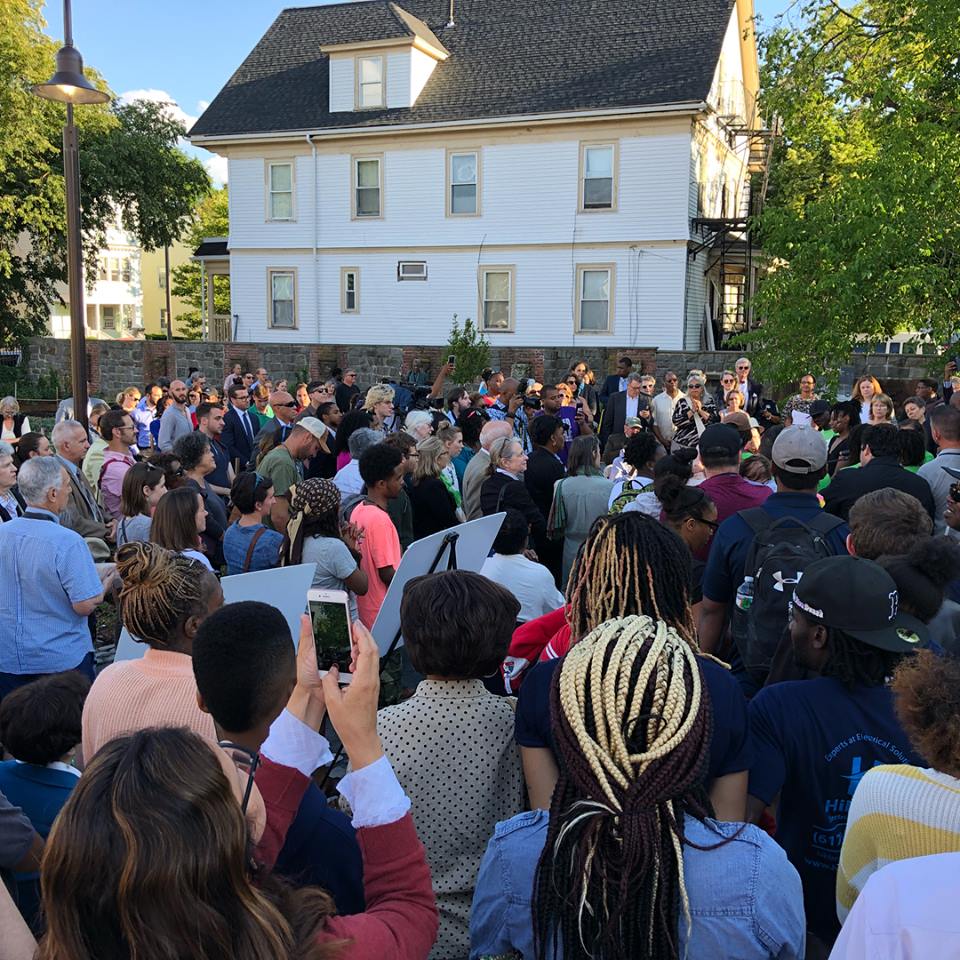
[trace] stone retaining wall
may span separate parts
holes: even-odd
[[[236,362],[248,369],[264,366],[274,380],[285,378],[293,384],[299,380],[326,377],[333,366],[356,368],[360,385],[367,385],[384,377],[400,378],[411,369],[414,359],[420,359],[428,371],[437,370],[449,352],[445,346],[417,347],[234,343],[148,340],[144,341],[92,341],[87,344],[88,366],[96,394],[110,400],[127,385],[141,386],[160,377],[185,377],[190,367],[198,367],[212,384],[221,384],[226,371]],[[691,369],[703,369],[713,381],[723,369],[733,369],[739,353],[718,351],[710,353],[659,351],[654,348],[554,348],[517,346],[491,348],[491,365],[515,376],[532,376],[548,384],[561,381],[573,361],[585,360],[597,374],[598,381],[614,370],[619,356],[631,355],[635,369],[661,376],[670,368],[684,375]],[[841,370],[841,384],[849,387],[858,374],[870,370],[898,401],[911,394],[917,377],[928,376],[933,358],[926,356],[856,354]],[[56,371],[65,390],[69,390],[70,370],[69,340],[35,337],[24,352],[24,363],[32,379]],[[776,396],[790,392],[787,388],[775,392]]]

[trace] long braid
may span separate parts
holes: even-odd
[[[683,868],[684,814],[702,817],[710,813],[704,787],[711,730],[710,708],[695,650],[676,628],[643,615],[604,622],[570,649],[555,676],[550,691],[551,720],[561,774],[553,796],[547,837],[536,875],[534,917],[536,956],[542,960],[562,954],[566,960],[674,960],[679,954],[677,921],[682,911],[689,929],[690,913]]]
[[[636,512],[599,517],[593,525],[570,575],[567,594],[569,598],[568,620],[573,642],[608,620],[631,615],[648,615],[664,621],[696,648],[696,630],[689,602],[690,588],[690,554],[685,544],[674,532],[651,518]]]

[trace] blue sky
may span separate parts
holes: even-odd
[[[120,5],[114,0],[73,0],[74,42],[87,62],[98,69],[118,95],[135,93],[176,103],[187,125],[201,113],[284,7],[307,4],[308,0],[226,0],[128,0]],[[49,36],[62,39],[62,2],[47,0],[44,11]],[[757,13],[768,23],[791,6],[795,0],[754,0]],[[217,180],[225,178],[225,164],[205,151],[195,151]]]

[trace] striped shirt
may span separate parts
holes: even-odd
[[[869,770],[858,785],[851,802],[837,877],[837,911],[839,919],[843,922],[870,876],[889,862],[960,850],[960,780],[934,770],[908,765],[880,765]]]

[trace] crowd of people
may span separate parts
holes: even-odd
[[[452,361],[431,382],[419,363],[405,382],[359,385],[355,369],[297,385],[236,365],[211,387],[201,371],[88,402],[87,428],[64,399],[49,436],[33,428],[12,397],[0,403],[0,805],[0,960],[355,958],[461,960],[951,957],[960,945],[946,902],[957,889],[960,835],[960,391],[953,362],[897,405],[873,375],[859,378],[849,399],[821,397],[811,373],[779,404],[763,390],[745,356],[726,371],[638,371],[625,356],[601,382],[581,360],[555,385],[486,370],[480,383],[459,386]],[[312,587],[347,594],[352,638],[350,665],[320,671],[310,617],[294,638],[282,613],[264,602],[225,603],[221,578],[303,563],[315,564]],[[400,652],[384,659],[370,633],[406,551],[413,542],[492,514],[503,518],[482,569],[438,571],[411,579],[402,591]],[[143,658],[109,663],[101,630],[108,606],[145,651]]]

